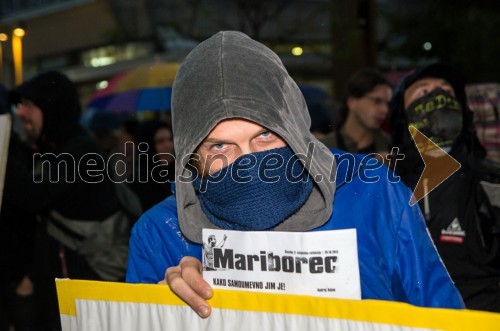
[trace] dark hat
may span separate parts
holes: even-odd
[[[446,63],[438,62],[429,65],[418,69],[409,75],[404,79],[404,90],[408,89],[412,85],[419,80],[426,78],[440,78],[445,80],[450,83],[454,90],[456,96],[458,100],[462,105],[466,105],[465,84],[465,78],[459,70],[455,67],[450,64]]]
[[[42,134],[51,140],[59,140],[64,138],[74,127],[78,123],[81,111],[76,87],[66,75],[56,71],[49,71],[40,74],[27,81],[15,88],[10,93],[10,98],[12,103],[16,104],[20,102],[22,98],[28,99],[41,109],[44,117],[44,122]]]
[[[18,103],[22,97],[30,100],[41,109],[44,114],[50,110],[51,108],[65,106],[75,102],[77,98],[77,93],[76,88],[69,78],[63,74],[56,71],[47,71],[49,72],[42,73],[23,83],[11,91],[10,95],[13,103]]]

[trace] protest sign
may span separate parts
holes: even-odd
[[[493,331],[500,331],[500,314],[476,311],[429,308],[418,307],[403,303],[372,300],[351,300],[281,294],[238,291],[214,289],[214,297],[208,301],[212,307],[212,314],[206,319],[201,318],[165,285],[147,284],[132,284],[75,280],[56,280],[63,331],[130,331],[145,330],[149,331],[182,330],[199,331],[204,330],[273,331],[336,330],[367,331],[421,331],[425,330],[466,331],[470,330]]]

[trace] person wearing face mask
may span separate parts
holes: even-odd
[[[135,225],[132,231],[126,281],[132,283],[157,283],[170,285],[171,290],[194,309],[203,318],[209,317],[211,310],[209,300],[213,294],[212,288],[202,279],[202,228],[237,230],[299,232],[335,230],[353,228],[357,231],[358,251],[362,298],[398,301],[429,307],[463,308],[463,302],[440,260],[427,232],[419,209],[408,204],[411,192],[401,183],[393,184],[387,180],[387,169],[374,172],[380,175],[378,182],[369,184],[361,179],[364,165],[357,159],[353,178],[348,178],[346,162],[338,162],[333,152],[317,140],[309,131],[311,122],[304,98],[277,55],[264,45],[239,32],[226,31],[218,33],[200,44],[186,57],[177,74],[172,91],[172,114],[176,160],[176,177],[174,194],[147,211]],[[260,166],[268,162],[274,166],[265,172],[266,180],[259,175]],[[344,152],[337,150],[337,156]]]
[[[486,181],[498,181],[498,177],[484,166],[485,153],[474,132],[472,120],[472,114],[467,105],[464,78],[456,68],[446,63],[435,63],[419,69],[403,79],[397,87],[391,105],[391,117],[390,122],[393,144],[406,157],[396,166],[395,170],[405,184],[414,189],[424,169],[424,163],[408,129],[409,125],[417,128],[435,144],[450,155],[461,164],[461,168],[433,190],[419,202],[426,216],[426,223],[435,244],[451,276],[461,293],[468,308],[500,312],[500,211],[498,207],[499,201],[490,198],[484,189]],[[429,157],[436,158],[442,157],[441,150],[430,147],[420,151]],[[426,172],[426,176],[433,176],[432,169]]]

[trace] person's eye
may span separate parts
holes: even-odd
[[[429,92],[428,88],[422,88],[417,92],[417,96],[420,97],[424,96],[429,93]]]
[[[210,149],[215,150],[223,150],[225,146],[225,144],[221,143],[216,143],[211,145]]]
[[[268,137],[272,136],[274,134],[270,131],[265,131],[263,132],[262,132],[260,136],[263,137],[267,138]]]

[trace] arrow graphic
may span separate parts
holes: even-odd
[[[416,145],[419,153],[424,163],[424,169],[414,190],[410,202],[411,207],[431,192],[453,174],[460,169],[461,164],[442,149],[416,128],[413,126],[409,126],[409,130]]]

